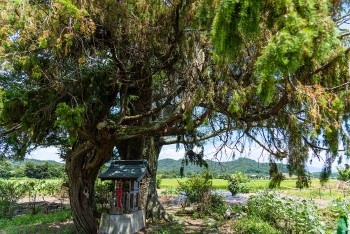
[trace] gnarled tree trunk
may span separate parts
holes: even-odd
[[[146,214],[148,218],[162,218],[166,220],[171,220],[171,216],[168,215],[159,200],[156,185],[156,178],[158,166],[158,160],[161,149],[160,138],[148,137],[146,143],[146,154],[148,157],[148,167],[150,175],[148,186],[146,206]]]
[[[94,186],[100,168],[112,155],[112,146],[106,146],[97,148],[88,143],[84,143],[79,145],[76,144],[73,148],[71,152],[68,153],[66,163],[66,169],[69,181],[69,194],[74,222],[78,233],[84,233],[93,234],[97,233],[97,223],[94,214],[95,201],[94,200]]]
[[[125,141],[120,142],[117,147],[120,155],[121,159],[136,160],[144,159],[148,161],[149,178],[147,178],[146,186],[143,187],[141,192],[146,194],[143,206],[146,208],[146,214],[147,218],[162,218],[166,220],[170,220],[172,218],[166,214],[165,209],[159,201],[156,186],[156,180],[158,161],[159,156],[161,148],[160,139],[155,137],[143,137],[142,139],[138,138],[132,139]]]

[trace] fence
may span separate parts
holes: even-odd
[[[350,189],[345,189],[327,188],[305,188],[301,189],[285,186],[281,186],[281,188],[284,188],[288,190],[292,190],[300,192],[305,194],[310,193],[310,197],[322,199],[322,197],[331,196],[337,196],[341,195],[344,197],[350,196]]]

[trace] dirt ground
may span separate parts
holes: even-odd
[[[159,200],[163,205],[168,214],[171,214],[174,219],[174,222],[168,222],[156,220],[147,220],[146,229],[139,232],[137,234],[160,233],[202,233],[206,234],[213,233],[213,234],[218,233],[233,234],[232,227],[234,220],[226,220],[220,223],[212,218],[194,218],[192,214],[193,214],[193,208],[189,207],[186,207],[184,212],[180,204],[174,204],[170,201],[176,200],[177,195],[166,195],[159,193]]]
[[[138,233],[139,234],[157,233],[161,234],[166,233],[214,233],[212,234],[219,233],[232,234],[237,232],[232,231],[235,223],[236,217],[225,220],[217,221],[212,218],[193,218],[194,207],[186,207],[184,212],[181,205],[181,200],[179,201],[178,195],[167,194],[163,194],[158,190],[159,199],[168,214],[171,214],[174,219],[174,222],[168,222],[156,220],[147,220],[146,224],[146,228]],[[74,230],[73,220],[62,222],[57,222],[45,225],[45,229],[50,233],[60,233],[60,231],[65,229]],[[38,197],[35,201],[44,206],[52,205],[69,207],[69,199],[61,199],[57,197],[43,197],[45,198]],[[24,197],[20,202],[24,207],[34,201],[30,200],[29,197]],[[315,199],[316,203],[322,206],[326,205],[327,201],[319,199]],[[239,195],[243,200],[247,200],[252,194],[241,194]],[[45,224],[41,225],[37,225],[39,229]],[[29,232],[38,234],[39,232]],[[70,233],[69,231],[64,233]]]

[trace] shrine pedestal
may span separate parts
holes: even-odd
[[[100,234],[133,234],[139,231],[143,228],[145,227],[145,214],[143,210],[139,210],[129,214],[102,214],[99,231]]]

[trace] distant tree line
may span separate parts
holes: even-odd
[[[64,165],[56,164],[47,162],[41,163],[34,163],[30,161],[27,162],[23,165],[15,165],[11,164],[11,162],[3,160],[1,161],[0,162],[0,178],[23,177],[33,178],[38,179],[61,178],[64,174]]]
[[[224,162],[220,162],[212,161],[208,160],[206,161],[215,179],[221,179],[225,178],[229,174],[240,172],[250,175],[256,175],[262,177],[269,175],[269,170],[270,168],[269,163],[260,163],[248,158],[240,158],[233,161]],[[165,159],[160,159],[158,166],[158,172],[163,175],[163,178],[179,178],[180,174],[181,160]],[[188,165],[184,167],[184,177],[191,177],[192,175],[196,175],[204,170],[204,168],[192,164],[188,164]],[[277,166],[282,173],[288,173],[287,166],[278,162]]]

